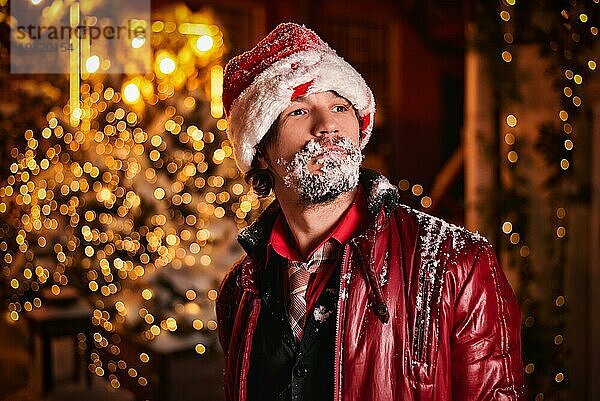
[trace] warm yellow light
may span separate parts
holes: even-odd
[[[225,156],[225,152],[221,149],[217,149],[214,153],[213,158],[215,161],[221,162],[224,160]]]
[[[224,71],[222,66],[216,65],[211,68],[210,78],[211,82],[210,92],[211,90],[211,101],[210,105],[211,111],[211,115],[215,118],[221,118],[223,115],[223,110],[222,96],[223,90],[223,75]]]
[[[582,76],[578,74],[574,75],[573,79],[576,84],[582,84],[583,80]]]
[[[80,108],[76,108],[73,110],[72,117],[73,118],[79,120],[83,115],[83,110]]]
[[[227,120],[225,119],[219,119],[216,124],[218,129],[222,131],[224,131],[227,129],[228,125]]]
[[[595,61],[593,60],[589,60],[588,62],[588,66],[590,70],[595,70],[597,65]]]
[[[534,372],[534,364],[532,363],[528,363],[525,368],[525,372],[528,374],[530,374]]]
[[[520,253],[521,257],[525,257],[529,256],[530,252],[530,251],[528,246],[522,246],[520,249]]]
[[[248,213],[251,209],[251,203],[247,200],[240,203],[240,208],[243,212]]]
[[[109,189],[105,188],[99,192],[99,197],[100,201],[106,201],[110,199],[111,195],[111,193]]]
[[[564,110],[561,110],[559,113],[559,118],[563,121],[567,121],[568,117],[568,113]]]
[[[149,300],[151,299],[153,295],[151,290],[149,289],[144,289],[141,294],[142,296],[145,300]]]
[[[244,190],[244,188],[242,184],[237,183],[232,186],[232,192],[236,195],[241,195],[241,194]]]
[[[588,16],[586,14],[582,13],[581,15],[580,13],[579,19],[580,17],[580,21],[584,23],[588,21]]]
[[[511,62],[512,60],[512,55],[511,53],[507,51],[503,51],[501,55],[503,61],[507,62]]]
[[[125,311],[127,309],[122,301],[118,301],[115,303],[115,307],[117,311],[121,313]]]
[[[40,4],[42,0],[30,0],[33,5],[38,5]]]
[[[166,325],[169,331],[173,331],[177,330],[177,323],[175,319],[171,317],[170,317],[166,319]]]
[[[199,354],[204,354],[206,350],[206,347],[202,344],[197,344],[195,348],[195,351]]]
[[[513,227],[511,222],[507,221],[503,223],[502,229],[505,234],[508,234],[512,232]]]
[[[572,140],[568,139],[564,141],[564,146],[566,150],[572,150],[574,145]]]
[[[166,240],[167,244],[172,246],[176,245],[178,241],[178,237],[172,234],[168,234],[170,235],[167,235]]]
[[[506,117],[506,122],[508,126],[513,127],[515,127],[517,124],[517,119],[514,115],[510,114]]]
[[[159,69],[162,73],[167,75],[172,73],[175,71],[176,65],[175,60],[168,56],[163,57],[159,62]]]
[[[156,199],[160,200],[164,198],[165,196],[165,190],[162,188],[156,188],[154,192],[154,195]]]
[[[98,56],[96,55],[92,55],[86,60],[85,64],[86,70],[90,73],[95,73],[100,67],[100,60]]]
[[[163,30],[165,26],[165,25],[163,21],[154,21],[152,24],[151,28],[153,32],[159,32]]]
[[[428,196],[424,196],[421,200],[421,204],[424,208],[428,208],[431,207],[432,203],[432,199]]]
[[[131,44],[133,48],[137,49],[144,45],[145,41],[145,37],[140,35],[141,36],[137,36],[132,39]]]
[[[210,35],[202,35],[197,39],[196,43],[196,47],[199,51],[204,52],[208,51],[209,50],[213,47],[214,43],[214,41]]]
[[[129,83],[124,86],[122,93],[123,91],[123,97],[125,101],[126,102],[132,104],[132,103],[136,103],[140,98],[140,91],[138,86],[134,83]]]

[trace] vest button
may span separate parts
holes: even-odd
[[[307,368],[303,365],[297,365],[293,370],[293,374],[296,379],[301,379],[305,377],[308,372]]]
[[[388,314],[388,310],[387,306],[383,303],[380,304],[376,306],[376,313],[380,316],[384,317],[385,316]]]

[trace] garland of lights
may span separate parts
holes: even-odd
[[[502,28],[503,42],[499,50],[501,63],[506,64],[508,75],[516,81],[515,75],[511,75],[509,66],[513,60],[513,44],[515,40],[515,15],[526,15],[520,22],[526,26],[534,9],[554,11],[553,20],[559,20],[549,31],[537,36],[542,45],[549,45],[550,52],[543,52],[552,64],[563,107],[558,113],[560,128],[551,122],[541,127],[537,148],[545,158],[552,172],[547,182],[549,201],[552,206],[553,243],[549,244],[548,254],[553,256],[552,273],[551,316],[545,321],[538,316],[541,305],[540,301],[533,299],[528,289],[534,275],[529,257],[526,228],[528,224],[527,214],[523,212],[527,204],[527,197],[518,190],[524,177],[518,170],[519,148],[516,113],[505,115],[504,149],[507,166],[508,180],[504,184],[508,199],[504,206],[503,215],[509,217],[501,223],[501,230],[507,236],[509,244],[504,245],[511,256],[509,265],[518,269],[520,276],[520,285],[518,289],[524,317],[523,346],[528,398],[537,401],[552,399],[565,399],[567,378],[565,360],[566,355],[564,330],[565,324],[564,266],[567,261],[568,206],[579,197],[567,183],[572,182],[573,157],[572,152],[575,147],[575,125],[583,102],[582,97],[584,80],[597,66],[597,61],[586,56],[586,46],[593,46],[598,35],[597,18],[593,19],[590,15],[596,16],[598,0],[583,2],[570,1],[568,9],[555,10],[557,6],[541,1],[519,9],[515,0],[503,0],[498,10]],[[490,57],[490,64],[495,64],[494,58]]]

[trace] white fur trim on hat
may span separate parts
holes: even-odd
[[[249,171],[256,152],[256,147],[283,110],[289,106],[295,88],[312,80],[306,94],[318,93],[332,90],[348,100],[358,112],[360,117],[369,116],[369,124],[362,132],[361,149],[367,144],[372,131],[375,107],[373,94],[362,77],[350,64],[333,52],[310,50],[296,53],[274,63],[258,75],[249,87],[244,90],[233,102],[228,120],[227,134],[233,146],[237,164],[242,173]]]

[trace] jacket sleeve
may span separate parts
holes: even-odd
[[[226,275],[221,284],[219,289],[215,307],[217,318],[219,340],[224,353],[225,358],[227,359],[228,351],[234,323],[237,312],[237,307],[241,298],[243,291],[239,283],[239,278],[244,258],[242,258],[232,266],[231,270]]]
[[[468,401],[500,400],[505,401],[523,400],[523,371],[521,354],[520,327],[520,313],[516,298],[502,270],[490,245],[482,240],[456,297],[454,321],[451,343],[452,353],[452,384],[453,400]]]

